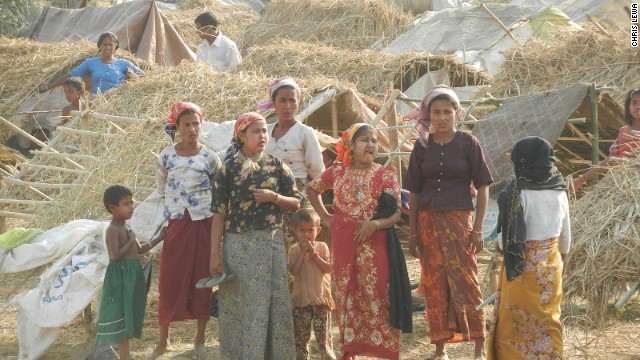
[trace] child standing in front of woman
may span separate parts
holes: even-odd
[[[305,208],[297,211],[292,217],[292,224],[297,243],[289,248],[288,253],[289,270],[293,276],[292,302],[294,307],[293,312],[295,342],[296,348],[296,360],[306,360],[308,356],[308,344],[311,334],[312,326],[322,359],[335,359],[330,332],[330,312],[335,307],[331,293],[331,279],[330,274],[331,268],[329,247],[323,242],[315,242],[316,238],[321,230],[320,217],[311,209]]]

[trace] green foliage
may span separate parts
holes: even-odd
[[[43,4],[37,0],[0,0],[0,35],[11,37],[16,35],[21,30],[25,29],[37,20],[42,10]]]

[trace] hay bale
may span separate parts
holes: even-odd
[[[120,184],[131,188],[137,201],[142,201],[151,192],[137,188],[155,188],[155,173],[158,153],[168,145],[167,138],[162,132],[171,106],[178,101],[190,101],[202,106],[206,121],[219,122],[236,119],[241,113],[254,110],[258,101],[266,96],[266,88],[271,79],[264,76],[213,72],[206,63],[184,62],[178,66],[170,68],[157,68],[105,94],[91,109],[96,112],[148,120],[143,124],[124,126],[125,133],[97,138],[92,145],[92,155],[100,157],[91,167],[88,176],[77,178],[73,183],[81,186],[68,189],[55,196],[53,202],[37,211],[31,225],[46,229],[80,218],[93,218],[104,219],[108,216],[103,209],[101,197],[105,188],[114,184]],[[351,85],[322,77],[311,79],[300,79],[301,93],[301,108],[308,102],[313,94],[330,85],[346,87]]]
[[[626,283],[640,281],[640,186],[640,159],[634,159],[616,166],[597,184],[586,192],[584,196],[572,204],[572,247],[565,261],[564,278],[564,293],[568,300],[587,299],[589,317],[597,324],[605,323],[609,302],[613,296],[625,287]]]
[[[197,47],[202,41],[196,32],[194,25],[194,19],[203,12],[208,11],[212,12],[217,18],[219,22],[219,28],[223,34],[233,40],[238,39],[242,31],[250,24],[256,22],[259,16],[248,6],[243,4],[231,5],[226,5],[222,4],[216,0],[202,0],[198,1],[190,0],[182,0],[178,4],[183,11],[175,12],[168,12],[164,13],[183,39],[192,50],[196,51]]]
[[[600,86],[614,86],[618,88],[611,93],[618,102],[623,102],[625,92],[640,85],[640,53],[629,46],[629,33],[623,30],[610,28],[610,37],[594,31],[585,31],[562,33],[551,40],[532,39],[525,46],[515,47],[506,51],[500,73],[495,76],[491,90],[492,95],[499,97],[507,97],[562,88],[580,82],[594,82]]]
[[[246,29],[241,38],[238,45],[243,49],[267,44],[277,38],[286,38],[298,41],[317,43],[353,49],[366,49],[379,40],[383,46],[405,31],[405,27],[413,20],[412,15],[380,0],[325,1],[321,0],[276,0],[269,2],[265,12],[260,20]]]
[[[88,58],[97,56],[96,44],[85,41],[75,42],[67,41],[52,43],[37,42],[25,39],[12,39],[0,36],[0,70],[3,80],[0,89],[0,116],[10,120],[17,113],[23,102],[37,92],[37,85],[63,75],[83,61]],[[125,50],[118,50],[116,56],[128,59],[144,69],[152,65],[145,63]],[[3,125],[0,125],[0,141],[4,141],[14,132]]]
[[[458,62],[450,55],[433,55],[411,52],[395,54],[370,50],[356,50],[340,48],[328,45],[294,41],[286,39],[277,39],[268,44],[254,47],[249,55],[235,71],[254,72],[274,77],[288,75],[298,78],[312,78],[318,76],[325,76],[342,80],[355,84],[360,92],[367,94],[381,92],[391,84],[396,88],[404,90],[427,71],[446,69],[453,86],[480,85],[488,84],[490,79],[488,74],[477,71],[470,66]]]

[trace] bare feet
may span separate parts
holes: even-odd
[[[167,344],[166,346],[162,346],[158,345],[153,351],[146,359],[147,360],[154,360],[163,354],[169,352],[173,350],[171,344]]]
[[[204,360],[207,358],[207,354],[205,346],[202,344],[198,344],[200,345],[195,345],[192,354],[192,359],[195,360]]]

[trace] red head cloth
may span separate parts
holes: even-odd
[[[199,106],[190,102],[179,102],[174,104],[171,110],[170,115],[167,121],[167,125],[176,125],[176,122],[181,113],[187,110],[191,110],[199,116],[200,120],[204,119],[203,118],[203,113]]]
[[[281,79],[277,79],[273,81],[268,85],[268,89],[269,97],[266,99],[260,100],[256,108],[258,111],[263,110],[267,110],[275,108],[272,100],[273,95],[278,89],[284,86],[289,86],[294,88],[297,92],[300,97],[300,89],[297,83],[290,77],[286,77]]]
[[[456,116],[456,120],[461,120],[464,116],[464,111],[461,105],[458,97],[454,91],[446,85],[441,84],[436,86],[426,94],[417,110],[417,122],[416,128],[420,134],[419,140],[421,141],[422,145],[426,147],[429,133],[429,129],[431,122],[429,111],[429,106],[432,100],[436,97],[443,94],[450,96],[457,106]]]
[[[266,122],[265,118],[261,115],[255,112],[249,112],[243,114],[239,116],[234,126],[234,135],[233,133],[234,138],[239,140],[240,133],[244,131],[250,124],[256,121],[262,120]]]
[[[336,145],[337,156],[333,164],[337,164],[341,161],[345,167],[350,166],[352,161],[351,152],[351,145],[354,136],[358,130],[364,126],[370,126],[369,124],[363,123],[355,123],[342,133],[341,139]]]

